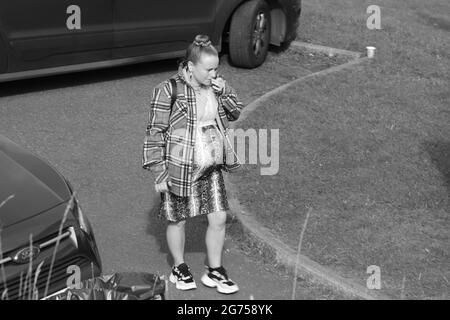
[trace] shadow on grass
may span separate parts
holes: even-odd
[[[450,20],[445,19],[437,17],[434,17],[426,13],[422,12],[418,12],[417,15],[423,20],[425,24],[444,31],[450,31]]]
[[[430,157],[433,163],[436,167],[441,173],[447,189],[450,196],[450,142],[446,141],[427,141],[423,143],[423,147]],[[449,210],[450,204],[447,204],[447,208]]]

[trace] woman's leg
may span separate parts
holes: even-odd
[[[185,235],[185,221],[181,221],[176,223],[169,223],[166,231],[166,235],[168,246],[174,260],[174,265],[177,266],[184,262],[184,257]]]
[[[207,255],[210,268],[217,268],[222,266],[222,252],[225,238],[226,216],[226,212],[222,211],[218,212],[207,214],[209,224],[206,233],[206,239]]]

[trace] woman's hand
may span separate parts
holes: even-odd
[[[211,81],[212,87],[213,89],[216,93],[221,94],[224,92],[225,88],[226,82],[222,77],[218,76],[216,79],[212,79]]]
[[[155,188],[156,192],[163,193],[167,192],[169,191],[169,187],[172,185],[170,181],[164,181],[158,184],[155,184]]]

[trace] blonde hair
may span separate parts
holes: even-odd
[[[195,64],[199,61],[201,56],[203,53],[218,56],[218,52],[216,48],[212,45],[211,41],[207,35],[197,35],[192,43],[188,47],[184,58],[181,62],[182,66],[185,67],[189,61]]]

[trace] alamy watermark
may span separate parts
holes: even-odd
[[[66,22],[67,29],[72,30],[80,30],[81,28],[81,8],[77,5],[71,5],[66,9],[66,13],[71,15],[67,17]]]
[[[370,15],[367,19],[366,24],[368,29],[373,30],[377,30],[381,29],[381,10],[379,6],[375,5],[371,5],[367,7],[366,13]]]
[[[373,290],[373,289],[377,289],[377,290],[381,289],[381,270],[379,266],[375,265],[371,265],[367,267],[367,269],[366,273],[370,274],[370,275],[367,280],[366,284],[368,289]]]
[[[266,129],[255,129],[251,128],[244,131],[243,129],[233,129],[229,130],[230,141],[234,146],[237,158],[243,164],[250,164],[254,165],[258,164],[261,166],[260,171],[260,175],[274,175],[278,173],[279,169],[279,129],[270,129],[270,144],[268,143],[269,131]],[[227,156],[231,156],[231,154],[227,152]],[[248,157],[246,156],[248,150]]]
[[[70,274],[66,282],[66,287],[70,289],[80,289],[81,287],[81,270],[79,266],[75,265],[71,265],[67,267],[66,274]]]
[[[255,129],[251,128],[246,130],[240,129],[227,129],[224,139],[214,140],[208,142],[212,144],[216,143],[219,144],[216,148],[206,146],[207,150],[203,151],[214,159],[215,163],[223,163],[228,164],[239,163],[243,165],[260,165],[260,175],[274,175],[278,173],[279,169],[279,129]],[[170,150],[167,150],[172,158],[181,161],[189,158],[188,152],[191,150],[187,147],[189,139],[187,130],[183,128],[173,130],[170,140],[171,142]],[[218,154],[215,150],[223,150],[224,154]],[[195,157],[193,162],[199,164],[198,160]],[[199,151],[195,154],[203,153]]]

